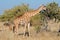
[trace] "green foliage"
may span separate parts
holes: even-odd
[[[36,33],[39,33],[41,28],[41,27],[37,25],[36,27],[35,25],[35,29]]]
[[[58,19],[58,18],[60,14],[59,9],[60,11],[58,4],[54,2],[51,2],[53,3],[49,3],[47,6],[48,12],[46,15],[51,19],[56,18],[54,19]]]
[[[60,8],[57,3],[53,2],[52,3],[48,3],[46,6],[48,10],[47,11],[47,12],[40,13],[40,15],[37,14],[37,15],[31,18],[31,24],[34,25],[39,25],[43,24],[43,21],[47,18],[53,19],[54,18],[60,20]],[[10,9],[4,11],[3,15],[0,15],[0,21],[13,21],[15,17],[16,18],[18,16],[20,16],[24,14],[26,12],[31,10],[31,8],[29,8],[29,6],[25,4],[21,4],[23,5],[16,6]]]
[[[40,25],[42,24],[41,15],[37,15],[39,14],[35,15],[35,16],[31,18],[31,23],[33,26]]]
[[[47,9],[46,11],[42,12],[40,12],[40,15],[37,15],[33,17],[31,21],[32,25],[37,26],[35,28],[36,32],[39,32],[40,28],[40,26],[46,24],[47,22],[47,18],[51,19],[55,19],[53,18],[60,20],[60,8],[57,3],[53,2],[51,3],[50,3],[46,5]]]
[[[4,12],[0,17],[0,21],[13,21],[17,16],[21,16],[22,15],[26,12],[32,9],[29,9],[28,5],[24,4],[23,4],[19,6],[15,6],[15,7],[4,11]]]

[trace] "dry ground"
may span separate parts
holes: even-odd
[[[34,27],[30,27],[30,36],[29,37],[21,35],[18,35],[18,36],[13,33],[13,32],[8,29],[8,27],[6,27],[1,24],[0,25],[0,40],[60,40],[60,36],[59,35],[58,37],[56,32],[50,32],[42,31],[38,33],[35,33]],[[25,28],[21,27],[19,29],[19,33],[23,33],[23,29]]]

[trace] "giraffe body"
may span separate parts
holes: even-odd
[[[27,31],[29,32],[30,23],[31,17],[36,15],[37,14],[42,10],[46,10],[46,7],[44,5],[40,6],[38,9],[31,11],[27,12],[23,13],[25,14],[21,16],[16,18],[14,21],[15,29],[14,31],[17,33],[18,33],[18,24],[24,24],[25,26],[24,33]],[[28,30],[26,30],[26,29],[27,29]]]

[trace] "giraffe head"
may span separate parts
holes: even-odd
[[[41,10],[46,10],[46,6],[42,5],[41,6]]]
[[[42,5],[37,9],[39,13],[43,11],[46,11],[46,6]]]
[[[47,11],[46,6],[42,5],[39,7],[39,13],[42,12],[43,12],[43,13]]]

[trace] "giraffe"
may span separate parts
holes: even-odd
[[[30,32],[29,26],[30,28],[30,23],[31,17],[36,16],[34,15],[39,14],[40,11],[45,10],[46,10],[46,7],[43,5],[40,6],[40,7],[35,10],[26,12],[21,16],[15,18],[14,22],[13,20],[15,26],[14,27],[14,32],[17,33],[18,33],[18,28],[19,24],[18,26],[19,22],[20,24],[24,24],[25,25],[24,30],[24,34],[25,36],[27,32],[28,36],[29,36],[29,30]]]

